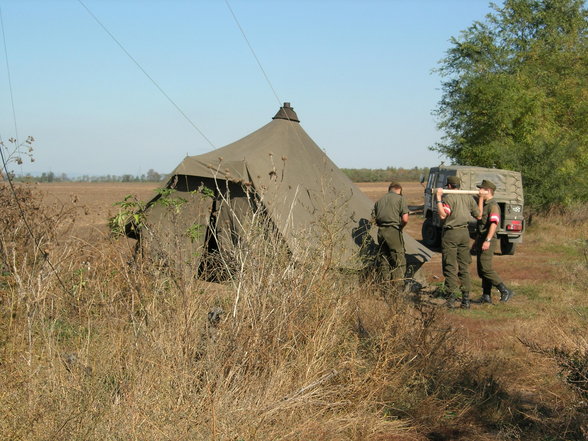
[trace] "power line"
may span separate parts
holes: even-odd
[[[28,233],[32,239],[36,248],[40,250],[45,260],[55,275],[65,294],[69,294],[69,292],[56,269],[50,260],[47,252],[41,249],[40,241],[37,239],[29,223],[26,215],[17,195],[8,167],[7,160],[4,155],[2,140],[0,135],[0,157],[9,187],[16,203],[22,220]],[[2,30],[3,43],[6,62],[7,72],[14,122],[15,131],[17,131],[17,122],[14,101],[13,89],[11,80],[9,59],[6,42],[5,31],[1,7],[0,10],[0,26]],[[18,139],[18,135],[16,132],[16,136],[15,140],[17,148],[20,146]]]
[[[257,55],[249,41],[236,15],[230,5],[228,0],[225,0],[225,3],[231,14],[243,37],[249,48],[261,71],[265,79],[273,93],[281,110],[282,106],[282,102],[277,93],[270,80]],[[294,131],[296,136],[301,145],[305,144],[304,143],[298,131]],[[288,121],[292,122],[286,110],[284,110],[283,114]],[[287,130],[291,130],[293,126],[289,125]]]
[[[243,37],[250,50],[258,65],[264,77],[272,91],[279,105],[281,106],[282,102],[277,93],[270,80],[259,59],[256,54],[245,33],[242,27],[233,10],[230,5],[228,0],[225,0],[225,3],[231,14]]]
[[[106,27],[90,9],[86,6],[82,0],[78,0],[78,1],[88,13],[130,59],[162,94],[176,109],[186,120],[208,143],[213,149],[217,148],[203,132],[186,114],[164,90],[147,72],[141,65],[129,52],[122,44]]]
[[[9,89],[13,116],[15,134],[15,138],[18,146],[19,139],[17,123],[16,113],[15,109],[13,91],[8,54],[5,32],[4,31],[4,25],[1,7],[0,8],[0,25],[2,29],[3,47],[4,49],[6,66]]]

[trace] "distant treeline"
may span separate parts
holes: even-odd
[[[34,176],[30,174],[12,177],[17,181],[22,182],[42,182],[46,183],[59,182],[161,182],[167,175],[159,173],[152,169],[150,169],[147,173],[139,175],[126,174],[120,175],[114,175],[110,174],[97,176],[93,175],[81,175],[74,177],[70,177],[64,173],[56,174],[52,172],[44,172],[40,175]]]
[[[40,175],[34,176],[30,174],[17,176],[12,176],[16,181],[23,182],[42,182],[46,183],[57,182],[159,182],[165,179],[167,175],[158,173],[151,168],[147,173],[139,175],[126,174],[120,175],[82,175],[71,177],[64,173],[57,174],[53,172],[44,172]],[[385,169],[369,169],[365,168],[357,169],[341,169],[353,182],[388,182],[394,180],[407,182],[408,181],[418,181],[421,175],[427,176],[429,169],[416,167],[409,169],[389,167]]]
[[[389,167],[385,169],[369,169],[365,168],[357,169],[341,169],[353,182],[388,182],[393,180],[402,181],[418,181],[421,175],[427,175],[429,169],[416,167],[409,169]]]

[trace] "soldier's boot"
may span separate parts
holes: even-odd
[[[481,304],[492,304],[491,296],[492,286],[491,282],[486,279],[482,279],[482,285],[483,293],[481,297],[481,298],[472,301],[472,303]]]
[[[463,292],[462,294],[462,298],[460,306],[461,309],[470,309],[470,305],[469,292]]]
[[[497,286],[497,288],[501,294],[500,302],[507,302],[514,294],[514,292],[506,287],[503,282]]]
[[[454,303],[456,299],[456,297],[455,293],[450,293],[447,298],[446,303],[446,307],[450,309],[454,309],[455,308]]]
[[[432,297],[437,298],[446,298],[448,295],[444,288],[444,286],[440,286],[436,288],[435,289],[431,294]]]
[[[473,300],[472,299],[471,303],[480,304],[492,304],[491,295],[488,293],[484,293],[479,299]]]

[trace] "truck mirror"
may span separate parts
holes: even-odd
[[[425,177],[423,173],[421,173],[419,178],[419,182],[422,184],[424,183],[425,179]]]

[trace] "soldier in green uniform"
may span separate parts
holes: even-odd
[[[501,294],[500,302],[506,302],[515,294],[506,287],[501,279],[492,266],[492,261],[497,242],[496,231],[500,222],[501,211],[499,205],[494,199],[494,193],[496,189],[496,185],[488,180],[483,180],[481,184],[476,186],[480,189],[479,208],[482,214],[478,222],[478,232],[475,246],[477,258],[477,271],[482,280],[483,296],[474,303],[492,303],[491,296],[492,287],[495,286]]]
[[[393,281],[400,282],[405,278],[406,266],[405,248],[402,231],[408,222],[409,212],[406,202],[402,194],[402,188],[400,184],[396,182],[391,182],[388,189],[388,193],[376,202],[373,209],[372,216],[375,222],[378,226],[378,243],[381,257],[384,276],[386,281]]]
[[[471,195],[453,194],[443,194],[443,189],[438,187],[436,197],[438,215],[443,222],[442,247],[442,266],[445,279],[444,286],[444,291],[448,298],[448,306],[453,308],[453,302],[460,291],[462,296],[461,307],[466,309],[470,307],[469,295],[471,288],[471,280],[469,268],[471,263],[470,242],[468,223],[472,217],[479,219],[480,213],[478,206]],[[448,176],[446,186],[450,189],[459,189],[460,179],[455,176]]]

